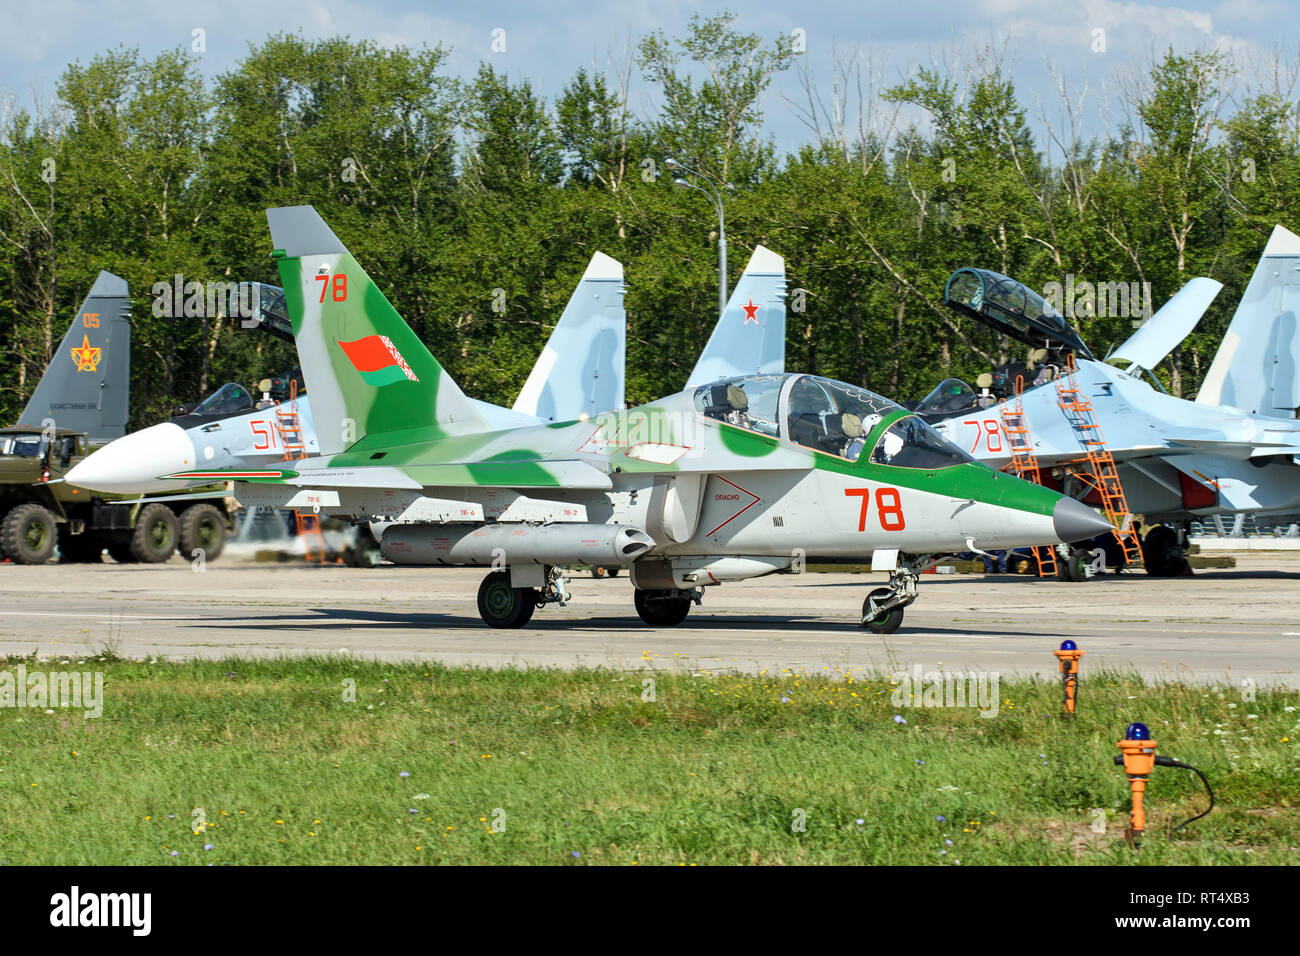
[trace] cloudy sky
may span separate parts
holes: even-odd
[[[712,14],[727,6],[667,0],[582,3],[572,0],[531,3],[483,0],[467,3],[370,2],[363,0],[276,3],[254,0],[214,3],[195,0],[5,0],[0,41],[0,95],[21,106],[51,101],[64,65],[125,44],[149,54],[179,46],[190,50],[195,29],[204,31],[205,51],[196,55],[205,74],[214,76],[234,66],[251,44],[274,32],[299,32],[310,39],[340,34],[390,45],[444,44],[452,49],[451,71],[469,77],[483,58],[551,98],[558,94],[577,68],[626,59],[630,44],[652,29],[680,35],[693,13]],[[1007,63],[1027,106],[1040,99],[1057,114],[1052,70],[1065,77],[1076,95],[1087,82],[1090,132],[1115,122],[1114,77],[1147,63],[1162,50],[1227,49],[1243,62],[1266,55],[1280,43],[1293,53],[1300,30],[1300,7],[1295,0],[1188,0],[1175,4],[1081,0],[908,0],[804,3],[745,0],[737,27],[770,38],[802,29],[807,51],[804,63],[824,93],[831,91],[834,58],[857,56],[890,85],[916,66],[972,54],[987,44],[1006,45]],[[778,77],[764,103],[767,131],[787,148],[811,136],[790,101],[804,102],[799,76],[793,72]],[[654,108],[652,93],[635,75],[631,100],[640,113]],[[504,30],[505,51],[492,50],[494,31]],[[1104,31],[1104,51],[1097,51],[1099,31]]]

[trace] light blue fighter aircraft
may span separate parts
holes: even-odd
[[[1096,358],[1061,315],[1030,289],[1008,277],[980,269],[961,269],[950,277],[945,292],[946,305],[1030,346],[1037,361],[1027,372],[1022,409],[1043,483],[1092,504],[1097,495],[1082,478],[1080,430],[1059,402],[1056,383],[1070,354],[1077,365],[1077,387],[1088,401],[1116,465],[1130,512],[1144,516],[1149,530],[1141,548],[1148,573],[1163,577],[1184,573],[1187,526],[1195,517],[1240,512],[1294,512],[1300,509],[1300,341],[1296,318],[1300,305],[1300,238],[1278,225],[1272,233],[1195,401],[1171,397],[1150,372],[1193,328],[1222,286],[1206,277],[1192,280],[1104,361]],[[976,458],[1000,468],[1012,461],[1011,438],[1002,426],[1015,407],[1008,380],[992,395],[986,378],[982,395],[956,379],[944,381],[915,408],[944,436]],[[1091,566],[1078,551],[1069,557],[1078,567]]]

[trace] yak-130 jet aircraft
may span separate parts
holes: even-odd
[[[319,451],[310,399],[305,393],[290,401],[289,379],[298,377],[295,370],[284,378],[264,381],[261,400],[236,383],[228,383],[202,401],[166,422],[135,432],[100,450],[74,468],[76,480],[103,492],[142,494],[183,490],[188,483],[159,480],[157,476],[189,468],[255,468]],[[492,428],[499,428],[585,418],[624,407],[626,320],[622,264],[596,251],[514,404],[508,409],[470,398],[470,402]],[[690,377],[692,381],[746,373],[783,371],[785,339],[785,261],[760,245],[754,252]],[[255,305],[250,324],[292,343],[294,339],[282,288],[247,282],[243,295]],[[292,435],[282,435],[287,412]],[[402,520],[419,520],[419,507]],[[286,437],[298,439],[288,448]]]
[[[261,400],[237,383],[228,383],[192,408],[186,407],[170,421],[151,426],[110,443],[76,466],[76,480],[103,492],[146,493],[182,490],[190,483],[158,481],[158,475],[190,467],[223,468],[253,468],[295,457],[319,452],[310,396],[290,397],[289,379],[299,377],[293,370],[284,379],[264,380]],[[623,407],[625,321],[622,265],[615,260],[596,251],[512,409],[471,399],[478,412],[496,428],[590,415]],[[246,283],[242,294],[255,305],[249,324],[290,342],[294,339],[282,289],[262,283]]]
[[[1300,307],[1300,238],[1278,225],[1272,233],[1195,402],[1170,396],[1150,372],[1190,332],[1222,286],[1207,278],[1193,279],[1104,361],[1096,359],[1065,319],[1036,293],[1012,279],[982,269],[962,269],[949,277],[944,303],[1035,349],[1040,361],[1027,371],[1022,412],[1043,482],[1090,502],[1089,484],[1074,475],[1083,454],[1078,423],[1064,410],[1055,387],[1069,355],[1077,365],[1077,388],[1088,401],[1114,460],[1130,512],[1144,516],[1149,529],[1141,549],[1147,572],[1158,577],[1182,573],[1188,524],[1194,517],[1239,512],[1294,512],[1300,509],[1300,422],[1295,418],[1300,399],[1300,338],[1295,317]],[[946,438],[980,460],[999,468],[1012,462],[1011,438],[1002,427],[1007,415],[1017,415],[1012,395],[981,396],[959,380],[946,380],[915,408]]]
[[[312,396],[322,454],[283,466],[249,470],[187,470],[164,477],[181,481],[234,480],[238,499],[247,505],[316,509],[360,521],[384,520],[422,497],[430,509],[425,524],[394,524],[383,532],[382,553],[397,564],[492,566],[478,591],[478,611],[490,627],[520,627],[540,604],[567,601],[566,564],[629,565],[638,614],[649,625],[679,624],[707,586],[786,570],[807,558],[872,558],[874,568],[890,571],[890,586],[872,591],[863,602],[862,625],[879,632],[894,631],[917,594],[917,574],[939,555],[975,549],[1051,544],[1088,538],[1110,526],[1090,509],[1056,492],[993,470],[941,438],[917,416],[865,389],[806,374],[755,374],[708,382],[634,409],[593,419],[493,429],[441,367],[313,208],[305,206],[267,210],[306,386]]]

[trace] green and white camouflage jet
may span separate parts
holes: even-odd
[[[799,571],[807,560],[864,560],[890,573],[890,585],[870,592],[863,604],[862,625],[883,633],[894,630],[917,593],[917,573],[946,553],[1079,541],[1110,527],[1090,509],[1052,491],[980,465],[898,405],[862,388],[810,375],[755,374],[708,382],[631,410],[585,420],[492,429],[311,206],[267,210],[307,390],[312,394],[321,454],[284,468],[181,473],[168,478],[236,481],[244,505],[317,509],[360,522],[395,521],[383,530],[382,553],[397,564],[490,566],[479,592],[480,615],[491,627],[522,627],[540,604],[567,601],[564,567],[579,563],[629,567],[639,616],[651,625],[677,625],[710,585],[777,572]]]

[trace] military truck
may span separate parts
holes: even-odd
[[[230,502],[221,489],[213,489],[213,497],[197,499],[191,494],[167,501],[141,501],[101,495],[65,483],[64,474],[91,451],[86,434],[59,428],[19,427],[0,429],[0,555],[20,564],[40,564],[49,560],[57,546],[61,562],[100,562],[104,549],[119,563],[167,561],[178,549],[184,557],[193,557],[198,548],[206,561],[221,554],[231,522]]]

